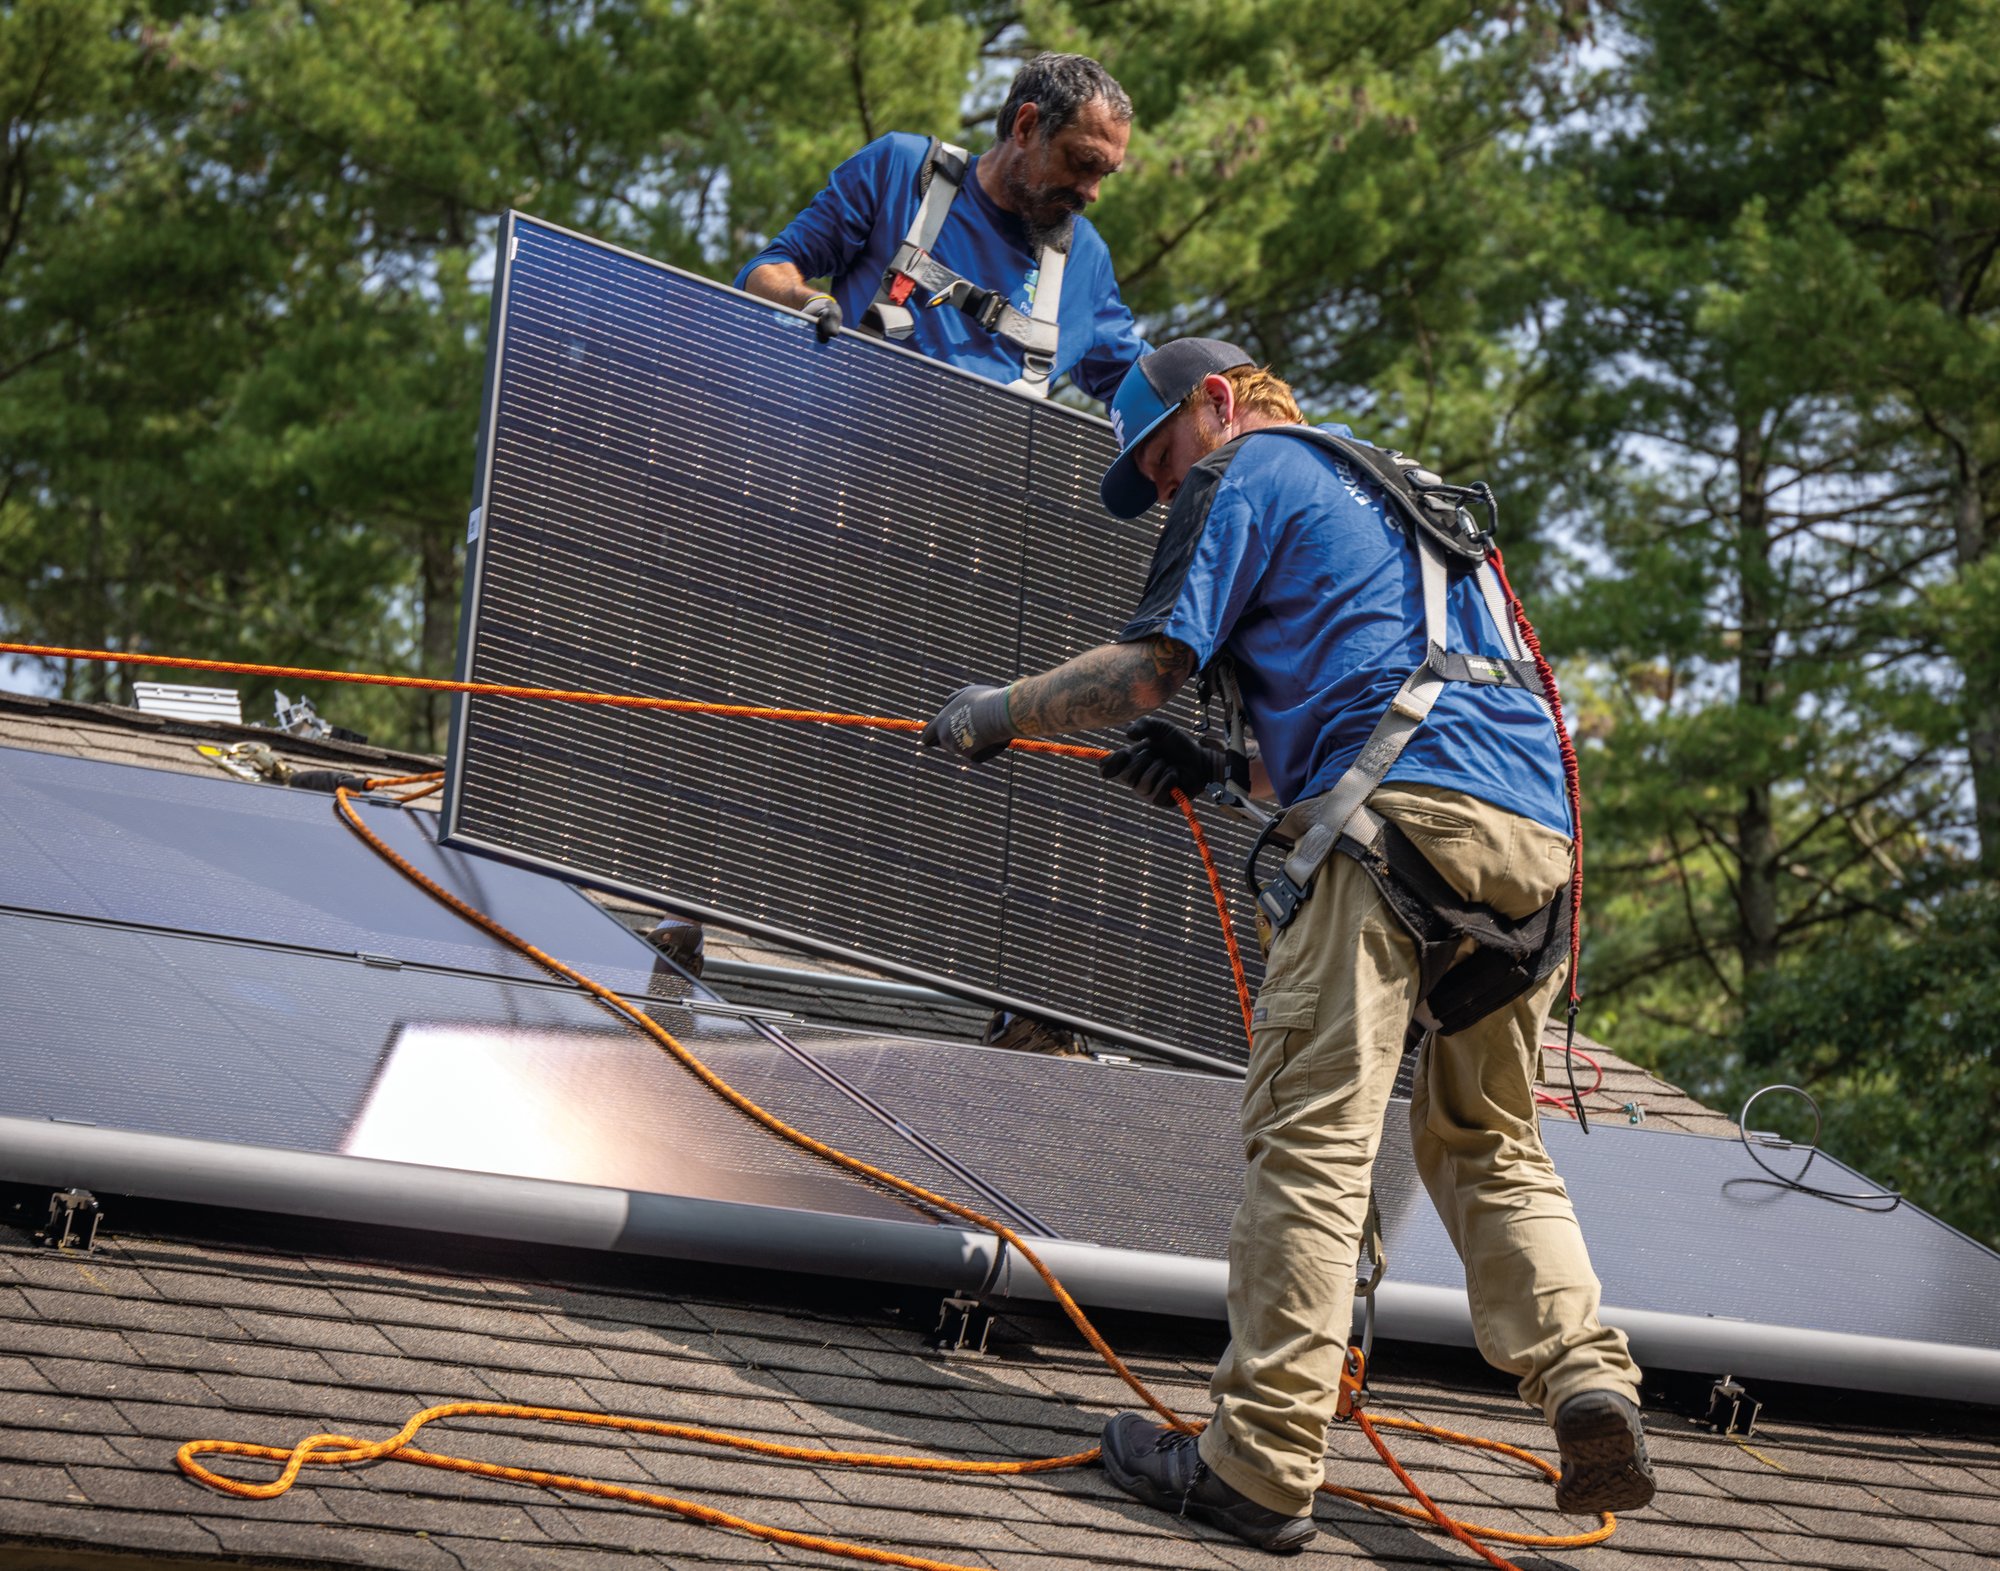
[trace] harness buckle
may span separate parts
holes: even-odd
[[[1277,873],[1267,882],[1259,884],[1256,867],[1258,856],[1277,836],[1282,819],[1277,815],[1270,815],[1254,843],[1246,869],[1246,879],[1261,912],[1275,934],[1284,930],[1294,919],[1300,906],[1309,897],[1315,878],[1337,842],[1337,833],[1326,824],[1313,824],[1291,850]]]
[[[887,289],[887,294],[890,301],[898,306],[905,305],[914,291],[917,281],[913,274],[899,269],[895,274]]]
[[[1259,888],[1256,900],[1275,933],[1284,930],[1296,916],[1298,908],[1307,897],[1309,890],[1300,887],[1281,871]]]
[[[969,288],[961,308],[981,327],[990,332],[997,326],[1008,304],[1006,297],[996,290],[974,287]]]

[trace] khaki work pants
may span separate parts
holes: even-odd
[[[1211,1383],[1218,1414],[1199,1442],[1203,1459],[1227,1483],[1268,1509],[1303,1515],[1324,1477],[1325,1442],[1352,1323],[1357,1264],[1375,1154],[1418,989],[1416,949],[1359,864],[1338,853],[1328,859],[1294,922],[1275,938],[1257,1003],[1242,1115],[1248,1174],[1231,1232],[1228,1304],[1232,1341]],[[1416,1165],[1464,1265],[1476,1344],[1489,1362],[1519,1377],[1520,1395],[1551,1418],[1562,1402],[1585,1389],[1613,1389],[1638,1400],[1639,1375],[1622,1334],[1598,1322],[1599,1288],[1569,1198],[1541,1142],[1533,1097],[1542,1022],[1567,978],[1565,966],[1519,1000],[1456,1035],[1432,1040],[1419,1063],[1410,1113]],[[1570,875],[1569,838],[1463,794],[1425,786],[1381,787],[1369,805],[1396,823],[1461,894],[1518,918],[1546,903]]]

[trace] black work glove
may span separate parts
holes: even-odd
[[[1221,744],[1191,735],[1167,720],[1150,717],[1135,721],[1127,730],[1128,744],[1099,761],[1100,772],[1108,780],[1123,780],[1142,798],[1157,805],[1175,807],[1172,792],[1177,789],[1194,799],[1210,784],[1226,778],[1226,754]]]
[[[1006,749],[1008,743],[1017,735],[1008,718],[1007,688],[974,684],[962,687],[948,699],[935,717],[926,726],[921,737],[922,747],[933,747],[976,763],[987,761]]]
[[[843,326],[842,312],[836,299],[828,294],[820,293],[812,296],[798,309],[813,322],[818,339],[822,342],[831,341]]]

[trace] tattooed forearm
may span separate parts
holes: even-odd
[[[1137,718],[1166,704],[1194,671],[1194,655],[1186,646],[1170,638],[1156,637],[1135,642],[1105,645],[1088,651],[1050,672],[1016,681],[1009,691],[1009,721],[1024,736],[1049,736],[1091,730]]]

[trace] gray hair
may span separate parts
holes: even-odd
[[[1044,141],[1072,121],[1085,105],[1101,99],[1115,120],[1127,124],[1133,119],[1133,106],[1125,91],[1096,60],[1083,55],[1046,52],[1029,61],[1016,76],[996,118],[996,141],[1003,142],[1010,136],[1018,109],[1025,103],[1033,102],[1038,108],[1038,127]]]

